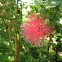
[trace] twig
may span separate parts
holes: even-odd
[[[19,30],[20,37],[19,35],[20,47],[21,51],[22,49],[22,33],[20,33],[22,30]],[[22,21],[22,0],[21,2],[21,23]]]
[[[2,7],[4,8],[6,16],[7,16],[8,19],[9,17],[10,22],[13,23],[11,19],[10,19],[6,9],[4,4],[4,0],[2,4],[4,5]]]
[[[6,9],[4,4],[4,2],[2,7],[4,8],[6,16],[7,16],[8,19],[9,17],[10,22],[13,23],[11,19],[10,19]],[[13,42],[15,48],[15,45],[12,32],[9,25],[11,24],[8,24],[9,30],[10,28],[11,35]]]
[[[13,34],[10,26],[10,22],[8,22],[8,27],[10,30],[11,35],[13,42],[14,48],[15,46],[15,42],[13,38]]]
[[[10,41],[10,38],[9,38],[7,29],[5,23],[3,16],[2,17],[2,21],[4,25],[4,29],[5,28],[8,39],[9,44],[11,49],[11,51],[14,57],[14,54],[12,48]],[[0,10],[0,12],[1,12],[1,11]]]

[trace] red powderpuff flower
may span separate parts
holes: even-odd
[[[25,24],[24,22],[22,25],[22,32],[24,36],[25,39],[27,39],[27,43],[28,42],[32,44],[30,45],[39,46],[44,42],[45,36],[45,35],[50,36],[52,34],[53,30],[52,26],[49,26],[49,25],[45,23],[44,19],[39,16],[34,16],[36,15],[31,14],[31,16],[28,16],[28,19]]]

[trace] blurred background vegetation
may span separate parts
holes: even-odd
[[[38,47],[33,47],[26,42],[26,40],[22,39],[22,49],[19,53],[19,59],[18,57],[19,62],[62,62],[62,0],[52,0],[54,1],[50,0],[27,0],[29,1],[25,0],[18,0],[18,8],[17,5],[17,0],[0,0],[0,62],[14,62],[14,57],[12,53],[10,48],[10,44],[9,44],[7,36],[6,31],[4,28],[4,25],[2,20],[4,19],[6,28],[7,30],[9,35],[10,41],[12,48],[12,49],[15,54],[15,50],[16,51],[14,47],[13,40],[16,38],[11,39],[13,38],[10,36],[15,32],[13,31],[12,34],[10,32],[10,30],[8,26],[8,22],[9,22],[11,27],[10,26],[11,29],[14,30],[14,28],[12,28],[13,26],[10,22],[10,20],[14,23],[15,23],[14,21],[16,18],[17,28],[17,34],[18,34],[17,38],[21,37],[20,36],[20,33],[19,32],[21,27],[20,26],[20,25],[23,20],[24,23],[26,19],[26,15],[31,12],[35,13],[36,15],[36,13],[41,15],[41,16],[45,15],[43,16],[48,19],[45,20],[49,23],[53,23],[55,28],[55,30],[53,34],[52,33],[52,37],[50,41],[50,42],[40,48]]]

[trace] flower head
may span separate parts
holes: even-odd
[[[52,26],[50,26],[45,22],[44,18],[42,18],[38,15],[39,16],[35,16],[34,14],[30,14],[32,15],[28,16],[28,19],[25,24],[24,22],[22,25],[22,32],[24,36],[25,39],[27,39],[27,43],[28,42],[32,44],[30,45],[39,46],[44,42],[45,36],[45,35],[50,36],[51,35],[53,31]]]

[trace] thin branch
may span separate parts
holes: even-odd
[[[3,5],[4,11],[5,9],[5,13],[7,17],[8,19],[9,17],[10,22],[13,23],[11,19],[10,19],[8,14],[7,13],[6,9]]]
[[[22,30],[19,30],[19,34],[21,34],[19,36],[20,48],[22,51]],[[22,0],[21,2],[21,23],[22,21]]]
[[[6,16],[7,16],[8,19],[9,17],[10,22],[13,23],[11,19],[10,19],[6,9],[4,4],[4,2],[2,7],[4,8]],[[8,24],[8,26],[10,30],[11,35],[13,42],[15,48],[15,45],[13,37],[14,36],[9,25],[11,24]]]
[[[15,44],[17,48],[17,22],[16,21],[17,17],[18,5],[18,0],[17,1],[17,3],[16,14],[15,13],[16,17],[14,22],[14,26],[15,34]]]
[[[13,38],[13,34],[11,29],[10,22],[8,22],[8,27],[10,31],[13,42],[13,44],[15,48],[15,44],[14,41],[15,42]]]
[[[10,22],[13,23],[11,19],[10,19],[6,9],[4,3],[1,3],[4,5],[2,7],[4,8],[6,16],[7,16],[8,19],[9,17]]]
[[[14,23],[15,27],[14,25],[15,35],[15,62],[18,62],[18,45],[17,34],[17,22],[16,22],[18,9],[18,0],[17,1],[17,8],[15,8],[16,10],[16,14],[15,12],[16,17]]]
[[[22,21],[22,0],[21,2],[21,23]]]
[[[20,42],[19,47],[22,52],[22,32],[19,31],[19,44]]]
[[[10,39],[8,35],[8,33],[5,22],[3,16],[2,17],[2,21],[4,25],[4,29],[5,28],[8,39],[9,44],[11,49],[11,51],[13,55],[14,57],[14,55],[11,45]],[[1,11],[0,10],[0,12],[1,12]]]

